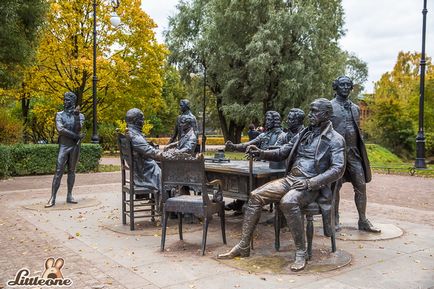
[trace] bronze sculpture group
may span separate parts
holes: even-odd
[[[338,192],[344,181],[352,182],[355,194],[355,202],[359,216],[358,229],[376,233],[380,232],[366,217],[366,183],[371,180],[369,163],[359,126],[360,114],[359,107],[348,99],[353,86],[351,79],[343,75],[333,82],[333,88],[336,93],[331,101],[324,98],[317,99],[311,103],[308,118],[308,127],[303,126],[305,115],[302,109],[294,108],[290,110],[287,117],[288,131],[284,132],[281,126],[280,113],[268,110],[265,116],[265,131],[246,143],[235,144],[230,141],[226,142],[225,150],[245,151],[250,158],[277,162],[286,160],[286,172],[284,177],[270,182],[251,191],[243,219],[241,240],[228,252],[217,256],[226,259],[249,256],[252,234],[259,220],[263,206],[273,203],[278,203],[290,229],[296,250],[294,263],[289,267],[293,271],[300,271],[306,267],[306,246],[303,222],[302,208],[315,200],[321,208],[325,235],[330,235],[331,225],[339,229],[339,198],[337,193],[336,210],[331,212],[331,185],[336,184]],[[138,186],[157,191],[161,191],[160,175],[161,171],[155,160],[178,155],[194,157],[198,140],[198,128],[195,116],[191,113],[188,100],[182,99],[180,103],[181,114],[177,118],[173,136],[163,152],[148,143],[142,133],[144,114],[137,108],[130,109],[126,114],[128,133],[132,141],[135,169],[134,176]],[[55,204],[56,194],[59,187],[64,165],[68,164],[68,188],[67,203],[77,203],[72,197],[72,191],[75,175],[75,166],[78,159],[80,141],[83,136],[80,132],[84,118],[75,107],[76,96],[68,91],[65,95],[65,110],[56,114],[56,125],[59,135],[60,148],[50,201],[45,207],[50,207]],[[335,215],[336,224],[331,223],[331,214]]]

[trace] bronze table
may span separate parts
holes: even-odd
[[[206,175],[208,180],[221,179],[223,183],[223,195],[230,198],[248,201],[250,191],[249,184],[250,178],[249,165],[249,161],[240,161],[232,160],[229,162],[223,162],[219,163],[209,162],[205,162],[205,167]],[[269,162],[257,161],[253,161],[252,184],[252,188],[254,189],[274,179],[280,178],[285,175],[285,169],[269,169]]]

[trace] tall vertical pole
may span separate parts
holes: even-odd
[[[93,111],[93,131],[91,139],[92,143],[99,143],[99,139],[97,131],[97,67],[96,63],[97,55],[97,18],[96,14],[97,10],[97,5],[96,0],[93,0],[93,91],[92,95]]]
[[[416,155],[415,168],[426,168],[425,157],[425,146],[424,123],[424,97],[425,75],[425,68],[426,64],[425,55],[425,49],[426,27],[427,1],[428,0],[424,0],[424,6],[422,12],[423,16],[422,39],[422,48],[420,66],[420,87],[419,110],[419,128],[418,133],[416,139]]]
[[[205,153],[206,137],[205,129],[206,113],[206,73],[206,67],[204,64],[204,76],[203,95],[203,106],[202,125],[202,144],[201,151]]]

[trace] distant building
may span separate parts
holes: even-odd
[[[370,111],[367,103],[365,100],[368,95],[369,94],[362,94],[362,93],[357,96],[357,103],[360,109],[360,123],[362,130],[364,126],[364,123],[368,120],[370,113]]]

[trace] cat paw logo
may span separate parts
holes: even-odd
[[[61,269],[64,264],[64,259],[59,257],[56,261],[54,258],[48,258],[45,262],[45,266],[44,271],[41,276],[30,276],[30,272],[27,268],[23,268],[18,271],[15,276],[14,280],[9,280],[7,283],[8,286],[18,287],[25,286],[35,286],[68,287],[72,285],[72,280],[68,278],[64,278]]]

